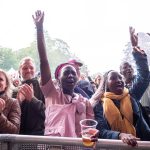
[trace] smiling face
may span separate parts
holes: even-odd
[[[19,71],[21,76],[23,80],[27,80],[31,79],[35,77],[35,66],[32,61],[33,60],[27,60],[23,61],[20,67]]]
[[[69,65],[65,66],[61,69],[61,72],[59,76],[59,80],[62,88],[64,89],[62,90],[66,92],[64,93],[68,93],[72,92],[77,82],[78,78],[76,70],[73,66]]]
[[[95,79],[95,82],[98,86],[100,84],[101,80],[101,76],[99,75],[97,75]]]
[[[0,92],[5,91],[7,87],[7,82],[6,77],[3,72],[0,72]]]
[[[124,76],[125,80],[127,80],[129,83],[132,79],[134,74],[134,71],[132,67],[128,62],[125,62],[121,64],[120,69],[120,73]]]
[[[124,89],[124,82],[123,82],[121,74],[119,74],[119,73],[115,71],[110,71],[112,72],[109,72],[107,76],[107,80],[106,85],[107,83],[106,87],[107,85],[107,90],[110,92],[112,92],[118,95],[122,94]]]

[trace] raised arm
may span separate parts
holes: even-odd
[[[137,72],[137,74],[134,79],[133,82],[132,87],[130,89],[131,94],[132,92],[132,96],[134,96],[137,100],[141,100],[140,99],[145,91],[149,83],[149,70],[148,65],[147,56],[144,51],[139,48],[141,47],[138,47],[138,37],[136,33],[135,34],[135,29],[131,27],[129,28],[131,43],[133,47],[133,56],[135,60]]]
[[[44,12],[42,12],[39,10],[38,9],[35,13],[35,15],[32,15],[34,22],[36,26],[37,34],[37,44],[39,56],[40,62],[41,79],[41,84],[43,85],[47,83],[51,77],[51,74],[49,65],[46,52],[45,39],[44,40],[43,26],[44,16]]]

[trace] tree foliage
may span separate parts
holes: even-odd
[[[132,54],[132,49],[131,42],[129,42],[125,45],[125,49],[123,50],[123,54],[124,58],[123,56],[122,61],[126,61],[132,64],[134,64],[134,60]]]
[[[12,49],[0,47],[0,68],[1,68],[8,71],[11,68],[15,68],[13,69],[18,70],[20,60],[25,57],[28,56],[32,57],[34,59],[36,66],[37,70],[39,70],[39,66],[40,66],[39,62],[39,58],[37,49],[37,45],[36,41],[34,41],[29,45],[31,46],[27,47],[17,50],[13,51]],[[54,71],[57,65],[61,63],[66,62],[70,59],[68,58],[75,58],[78,60],[80,59],[70,52],[70,49],[67,43],[60,39],[51,39],[48,34],[48,32],[45,32],[45,38],[47,53],[49,63],[51,68],[52,76],[54,75]]]
[[[0,68],[2,69],[7,70],[13,67],[16,67],[16,63],[18,61],[14,58],[16,58],[14,53],[13,53],[12,49],[8,48],[0,47]]]

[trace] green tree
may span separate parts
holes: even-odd
[[[18,70],[20,60],[25,57],[29,56],[33,58],[35,62],[37,70],[39,70],[39,66],[40,66],[39,62],[39,58],[38,54],[37,45],[36,41],[33,41],[30,45],[29,47],[26,47],[18,50],[12,51],[12,49],[0,47],[0,67],[3,69],[8,70],[11,68],[15,68],[13,69]],[[48,60],[51,67],[52,76],[54,76],[54,72],[56,67],[61,63],[67,62],[69,59],[70,58],[74,58],[78,60],[80,60],[79,58],[72,53],[71,54],[70,48],[67,43],[60,39],[53,39],[49,36],[47,31],[43,34],[45,34],[45,40],[47,52]],[[86,65],[82,67],[82,71],[85,73],[86,73],[88,69]]]
[[[12,50],[13,49],[2,47],[0,47],[0,68],[3,69],[7,71],[12,67],[16,67],[16,58]]]

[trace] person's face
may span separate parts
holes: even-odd
[[[0,92],[5,91],[6,87],[7,87],[7,83],[5,75],[1,72],[0,73]]]
[[[115,71],[110,71],[112,72],[108,73],[107,79],[107,83],[105,84],[107,84],[107,88],[109,92],[112,92],[118,95],[122,94],[124,89],[124,82],[123,82],[121,74],[119,74],[119,73]]]
[[[125,79],[132,79],[134,72],[134,71],[132,67],[129,63],[126,63],[122,64],[122,65],[120,69],[121,74],[123,75]]]
[[[98,84],[99,86],[101,79],[102,78],[98,75],[96,79],[96,84]]]
[[[23,79],[24,80],[28,80],[34,78],[35,74],[35,67],[32,61],[26,61],[21,65],[20,70],[20,74]]]
[[[62,68],[61,72],[59,77],[62,88],[66,90],[72,90],[75,86],[77,82],[78,78],[77,73],[75,68],[71,66],[66,66]]]

